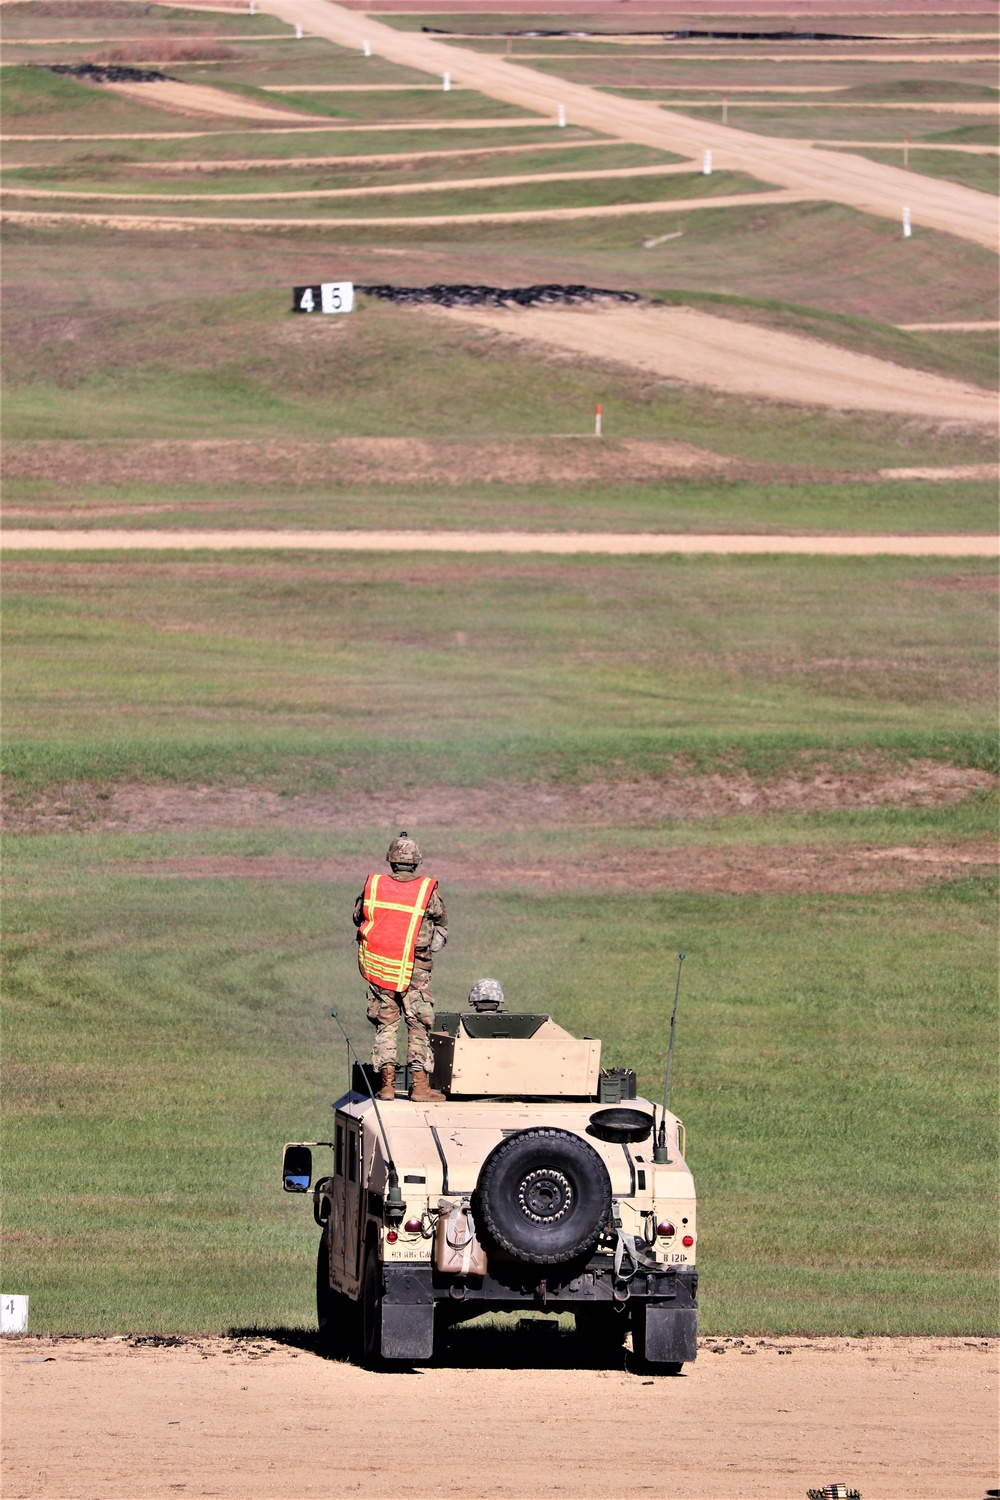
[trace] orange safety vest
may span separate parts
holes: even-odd
[[[367,878],[363,898],[363,918],[359,928],[359,970],[367,980],[380,988],[401,993],[409,987],[417,934],[428,904],[437,886],[437,880],[428,878],[417,881],[401,881],[387,874],[372,874]]]

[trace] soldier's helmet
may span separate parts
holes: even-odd
[[[501,985],[495,978],[482,978],[475,983],[470,991],[468,999],[470,1006],[478,1012],[486,1012],[499,1010],[504,1005],[504,995]]]
[[[399,835],[392,841],[387,851],[386,860],[391,866],[400,865],[415,868],[422,862],[422,855],[416,840],[411,838],[406,831],[401,831]]]

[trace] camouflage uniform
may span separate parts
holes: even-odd
[[[417,933],[412,974],[406,992],[392,992],[369,983],[367,994],[367,1017],[377,1029],[371,1055],[375,1070],[397,1063],[397,1028],[400,1018],[405,1019],[408,1031],[407,1062],[429,1074],[433,1071],[433,1057],[429,1037],[434,1018],[434,1001],[430,991],[432,965],[431,946],[437,929],[447,929],[446,909],[439,891],[434,889]],[[363,922],[363,891],[354,906],[354,923],[357,928]],[[419,879],[418,875],[399,870],[393,873],[395,879]]]

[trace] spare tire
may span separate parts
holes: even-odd
[[[611,1181],[605,1164],[593,1146],[570,1132],[552,1127],[540,1127],[510,1135],[491,1151],[481,1168],[477,1189],[478,1206],[486,1229],[498,1245],[519,1260],[535,1264],[551,1264],[569,1261],[591,1247],[610,1218]]]

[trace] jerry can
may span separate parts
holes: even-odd
[[[487,1269],[486,1255],[476,1236],[469,1199],[454,1200],[443,1198],[439,1202],[439,1212],[435,1234],[435,1266],[439,1272],[463,1276],[484,1276]]]

